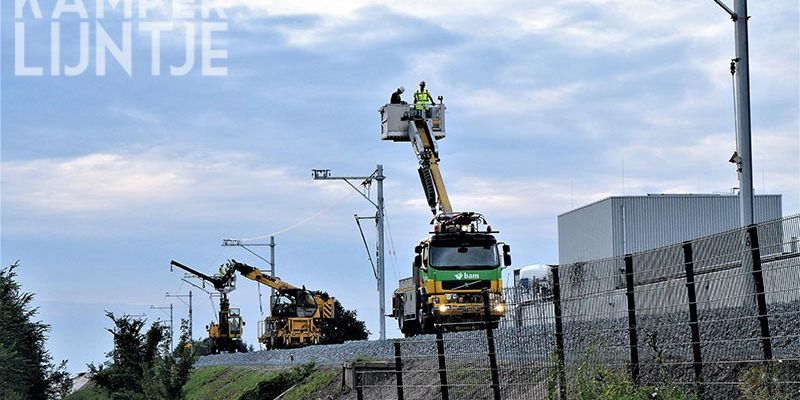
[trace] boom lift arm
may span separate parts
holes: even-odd
[[[409,134],[414,151],[419,161],[420,165],[418,170],[425,194],[429,205],[433,214],[437,215],[437,206],[440,211],[444,213],[452,213],[452,207],[439,166],[439,157],[437,144],[428,124],[426,119],[422,116],[413,116],[409,118]]]
[[[298,289],[298,288],[277,278],[265,273],[258,269],[245,264],[232,260],[226,265],[229,270],[234,270],[247,278],[279,291],[294,290]]]
[[[231,275],[234,271],[239,273],[245,277],[272,288],[278,291],[279,295],[288,295],[293,298],[296,303],[298,313],[305,314],[298,317],[305,317],[329,319],[334,317],[334,299],[324,292],[312,291],[297,287],[267,274],[256,268],[234,260],[230,260],[224,267],[227,276]]]
[[[207,275],[192,268],[176,261],[172,260],[170,264],[173,267],[177,267],[186,271],[198,277],[199,278],[212,284],[216,290],[221,292],[225,291],[229,284],[232,278],[231,274],[212,276]]]

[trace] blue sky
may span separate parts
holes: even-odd
[[[26,63],[49,68],[51,1],[41,1],[44,18],[36,21],[29,10],[15,21],[13,1],[2,1],[2,235],[2,265],[21,259],[20,279],[27,289],[36,292],[42,318],[53,326],[49,346],[56,359],[68,358],[74,372],[112,348],[103,310],[165,318],[148,306],[168,304],[163,293],[189,291],[168,265],[172,258],[211,272],[229,257],[264,266],[240,249],[220,247],[221,238],[265,235],[314,216],[318,217],[277,236],[278,275],[290,282],[329,291],[363,318],[377,335],[375,285],[352,214],[370,215],[370,205],[342,183],[311,181],[311,168],[331,168],[335,174],[369,174],[379,162],[385,165],[387,209],[392,238],[386,277],[390,284],[408,273],[412,248],[426,232],[429,213],[418,184],[413,153],[406,145],[380,142],[377,110],[399,84],[410,90],[422,78],[448,105],[448,138],[440,143],[444,175],[456,208],[481,210],[512,246],[515,266],[557,262],[556,216],[567,210],[623,191],[623,159],[625,194],[707,192],[727,192],[737,184],[734,168],[727,161],[734,148],[732,91],[728,64],[733,55],[733,25],[713,2],[592,0],[538,1],[302,1],[224,0],[228,31],[215,34],[214,47],[227,49],[227,77],[202,76],[198,68],[186,76],[151,76],[149,36],[133,33],[133,77],[111,61],[106,76],[95,76],[94,46],[88,72],[80,76],[15,77],[14,21],[26,24]],[[783,214],[800,213],[800,27],[796,0],[750,3],[754,177],[756,193],[783,193]],[[232,298],[249,322],[246,339],[254,344],[258,312],[256,284],[242,280]],[[61,16],[61,52],[66,64],[75,65],[79,54],[78,15]],[[183,36],[170,35],[162,46],[163,72],[184,58]],[[195,289],[195,333],[213,317],[209,300]],[[117,9],[100,22],[112,37],[119,40],[123,17]],[[169,1],[162,0],[146,21],[170,20]],[[94,27],[94,1],[85,1]],[[176,315],[185,315],[185,308],[176,301]],[[389,335],[398,334],[391,319]],[[134,28],[145,19],[134,17]]]

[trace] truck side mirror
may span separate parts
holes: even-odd
[[[510,253],[510,245],[506,244],[503,244],[503,252],[506,253]]]
[[[414,267],[417,268],[421,268],[422,264],[422,258],[420,254],[417,254],[414,258]]]
[[[506,252],[503,256],[504,264],[505,267],[507,267],[511,265],[511,255],[507,253]]]
[[[422,250],[422,246],[418,245],[416,246],[415,246],[414,250],[415,254],[421,254]]]

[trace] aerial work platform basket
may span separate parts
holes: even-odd
[[[381,139],[399,142],[407,142],[411,141],[411,134],[409,130],[412,128],[414,118],[424,118],[430,131],[436,140],[441,139],[445,137],[445,105],[442,103],[430,106],[427,110],[417,110],[413,104],[386,104],[379,109],[381,116]]]

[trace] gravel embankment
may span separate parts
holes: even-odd
[[[202,357],[197,362],[197,367],[217,365],[259,365],[282,366],[312,362],[322,365],[339,365],[345,361],[358,358],[371,359],[383,359],[393,355],[392,341],[386,340],[384,341],[354,341],[341,344],[311,346],[293,349],[282,349],[244,353],[210,355]]]
[[[314,362],[321,365],[336,365],[356,359],[375,360],[394,359],[394,341],[400,340],[404,359],[433,360],[437,352],[433,334],[406,339],[357,341],[340,344],[234,354],[223,354],[201,357],[197,366],[222,365],[258,365],[281,366]],[[738,308],[722,308],[713,312],[705,311],[699,316],[704,361],[714,363],[730,360],[758,360],[761,354],[760,341],[756,339],[758,332],[758,325],[751,311]],[[594,354],[596,361],[627,362],[628,350],[627,320],[564,321],[565,343],[568,363],[581,362],[588,351]],[[655,363],[655,348],[660,352],[662,360],[665,364],[691,362],[691,342],[686,312],[656,315],[642,315],[638,317],[640,351],[640,359],[643,364]],[[505,321],[495,332],[498,360],[522,367],[550,361],[554,351],[553,328],[551,323],[516,327],[509,321]],[[777,359],[800,357],[800,302],[769,304],[770,330],[773,336],[773,351]],[[445,353],[456,358],[485,360],[487,351],[485,333],[480,331],[445,333]],[[728,380],[734,378],[729,371],[720,374],[725,376],[706,376],[707,381]],[[690,365],[684,364],[676,377],[689,378]]]

